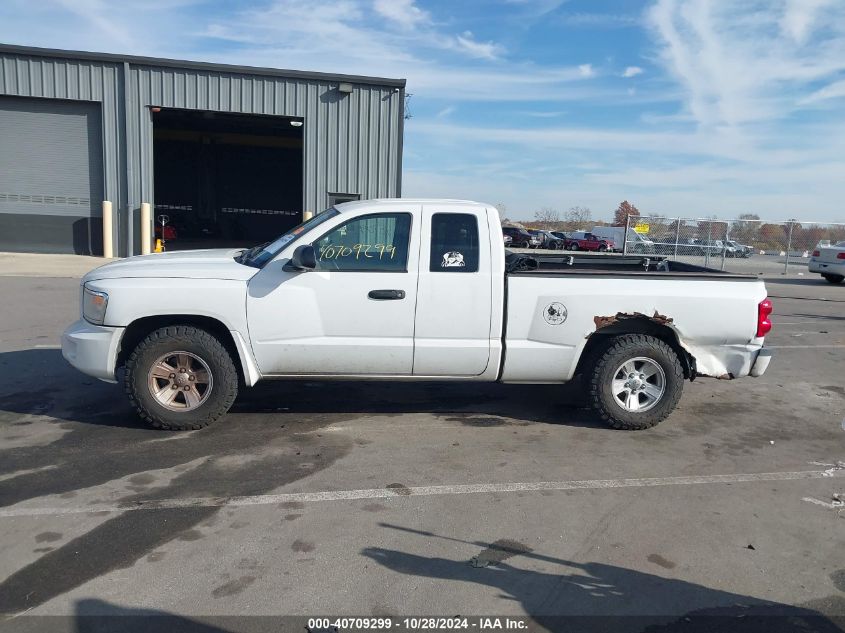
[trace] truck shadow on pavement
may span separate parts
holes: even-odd
[[[836,614],[828,616],[817,610],[818,605],[793,606],[710,588],[698,584],[598,562],[579,563],[542,554],[515,540],[502,539],[492,543],[466,541],[382,522],[379,526],[429,538],[442,539],[463,545],[465,550],[477,552],[467,561],[417,555],[380,547],[364,548],[361,554],[388,569],[402,574],[437,580],[482,585],[498,590],[500,599],[517,601],[535,623],[529,630],[671,633],[793,633],[797,631],[820,633],[840,633],[845,622],[845,599],[837,595],[821,602]],[[455,590],[453,584],[438,589],[444,593]]]
[[[563,385],[507,385],[495,383],[447,382],[333,381],[265,381],[251,388],[243,388],[232,410],[234,414],[282,414],[391,415],[407,413],[431,413],[440,417],[452,413],[456,419],[492,417],[526,423],[545,423],[603,427],[599,419],[586,409],[583,390],[579,379]],[[7,421],[15,414],[49,416],[59,421],[129,429],[147,428],[129,406],[120,379],[116,386],[82,375],[65,362],[58,349],[30,349],[0,353],[0,423]],[[234,423],[231,415],[216,423],[212,428]],[[271,416],[265,416],[268,424],[277,421]]]
[[[119,386],[105,384],[81,375],[66,364],[57,349],[36,349],[0,353],[0,508],[26,502],[41,507],[83,506],[89,503],[132,504],[137,501],[264,494],[328,468],[357,447],[351,435],[344,433],[321,434],[320,429],[370,416],[423,411],[470,426],[559,421],[583,425],[593,424],[589,418],[548,396],[541,388],[504,388],[493,385],[273,382],[247,392],[230,415],[208,429],[184,433],[161,432],[142,426],[128,406]],[[172,541],[202,539],[202,527],[217,520],[218,507],[192,507],[104,514],[95,526],[80,534],[64,535],[62,519],[46,515],[40,524],[42,533],[14,536],[26,540],[32,551],[5,565],[11,574],[0,583],[0,614],[15,614],[31,609],[105,574],[132,566],[141,559]]]

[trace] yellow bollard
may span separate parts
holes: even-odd
[[[112,228],[113,224],[112,207],[112,203],[109,201],[102,201],[102,218],[103,240],[103,256],[106,258],[113,258],[113,241]]]
[[[160,253],[164,252],[164,248],[163,244],[162,239],[157,238],[155,243],[155,247],[154,252],[156,253]]]
[[[150,254],[151,240],[151,229],[152,225],[151,214],[151,207],[150,203],[142,203],[141,206],[140,220],[141,246],[141,254],[144,255]]]

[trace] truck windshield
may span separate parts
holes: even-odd
[[[238,256],[237,262],[247,265],[260,268],[277,256],[283,248],[299,239],[299,237],[319,225],[339,214],[336,209],[330,208],[291,229],[271,242],[266,243],[244,251]]]

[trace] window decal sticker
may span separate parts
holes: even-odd
[[[442,268],[455,267],[463,267],[466,265],[464,259],[463,254],[457,251],[452,251],[444,253],[441,265]]]

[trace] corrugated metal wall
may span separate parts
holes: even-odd
[[[352,94],[339,93],[336,80],[279,76],[174,66],[66,58],[18,53],[0,50],[0,94],[91,101],[101,103],[103,128],[104,195],[120,209],[120,220],[115,229],[121,253],[126,253],[127,213],[137,227],[137,210],[142,202],[153,202],[153,143],[151,106],[298,117],[304,118],[304,209],[317,212],[328,206],[328,193],[357,193],[363,198],[400,196],[401,177],[402,125],[404,90],[393,85],[354,83]]]

